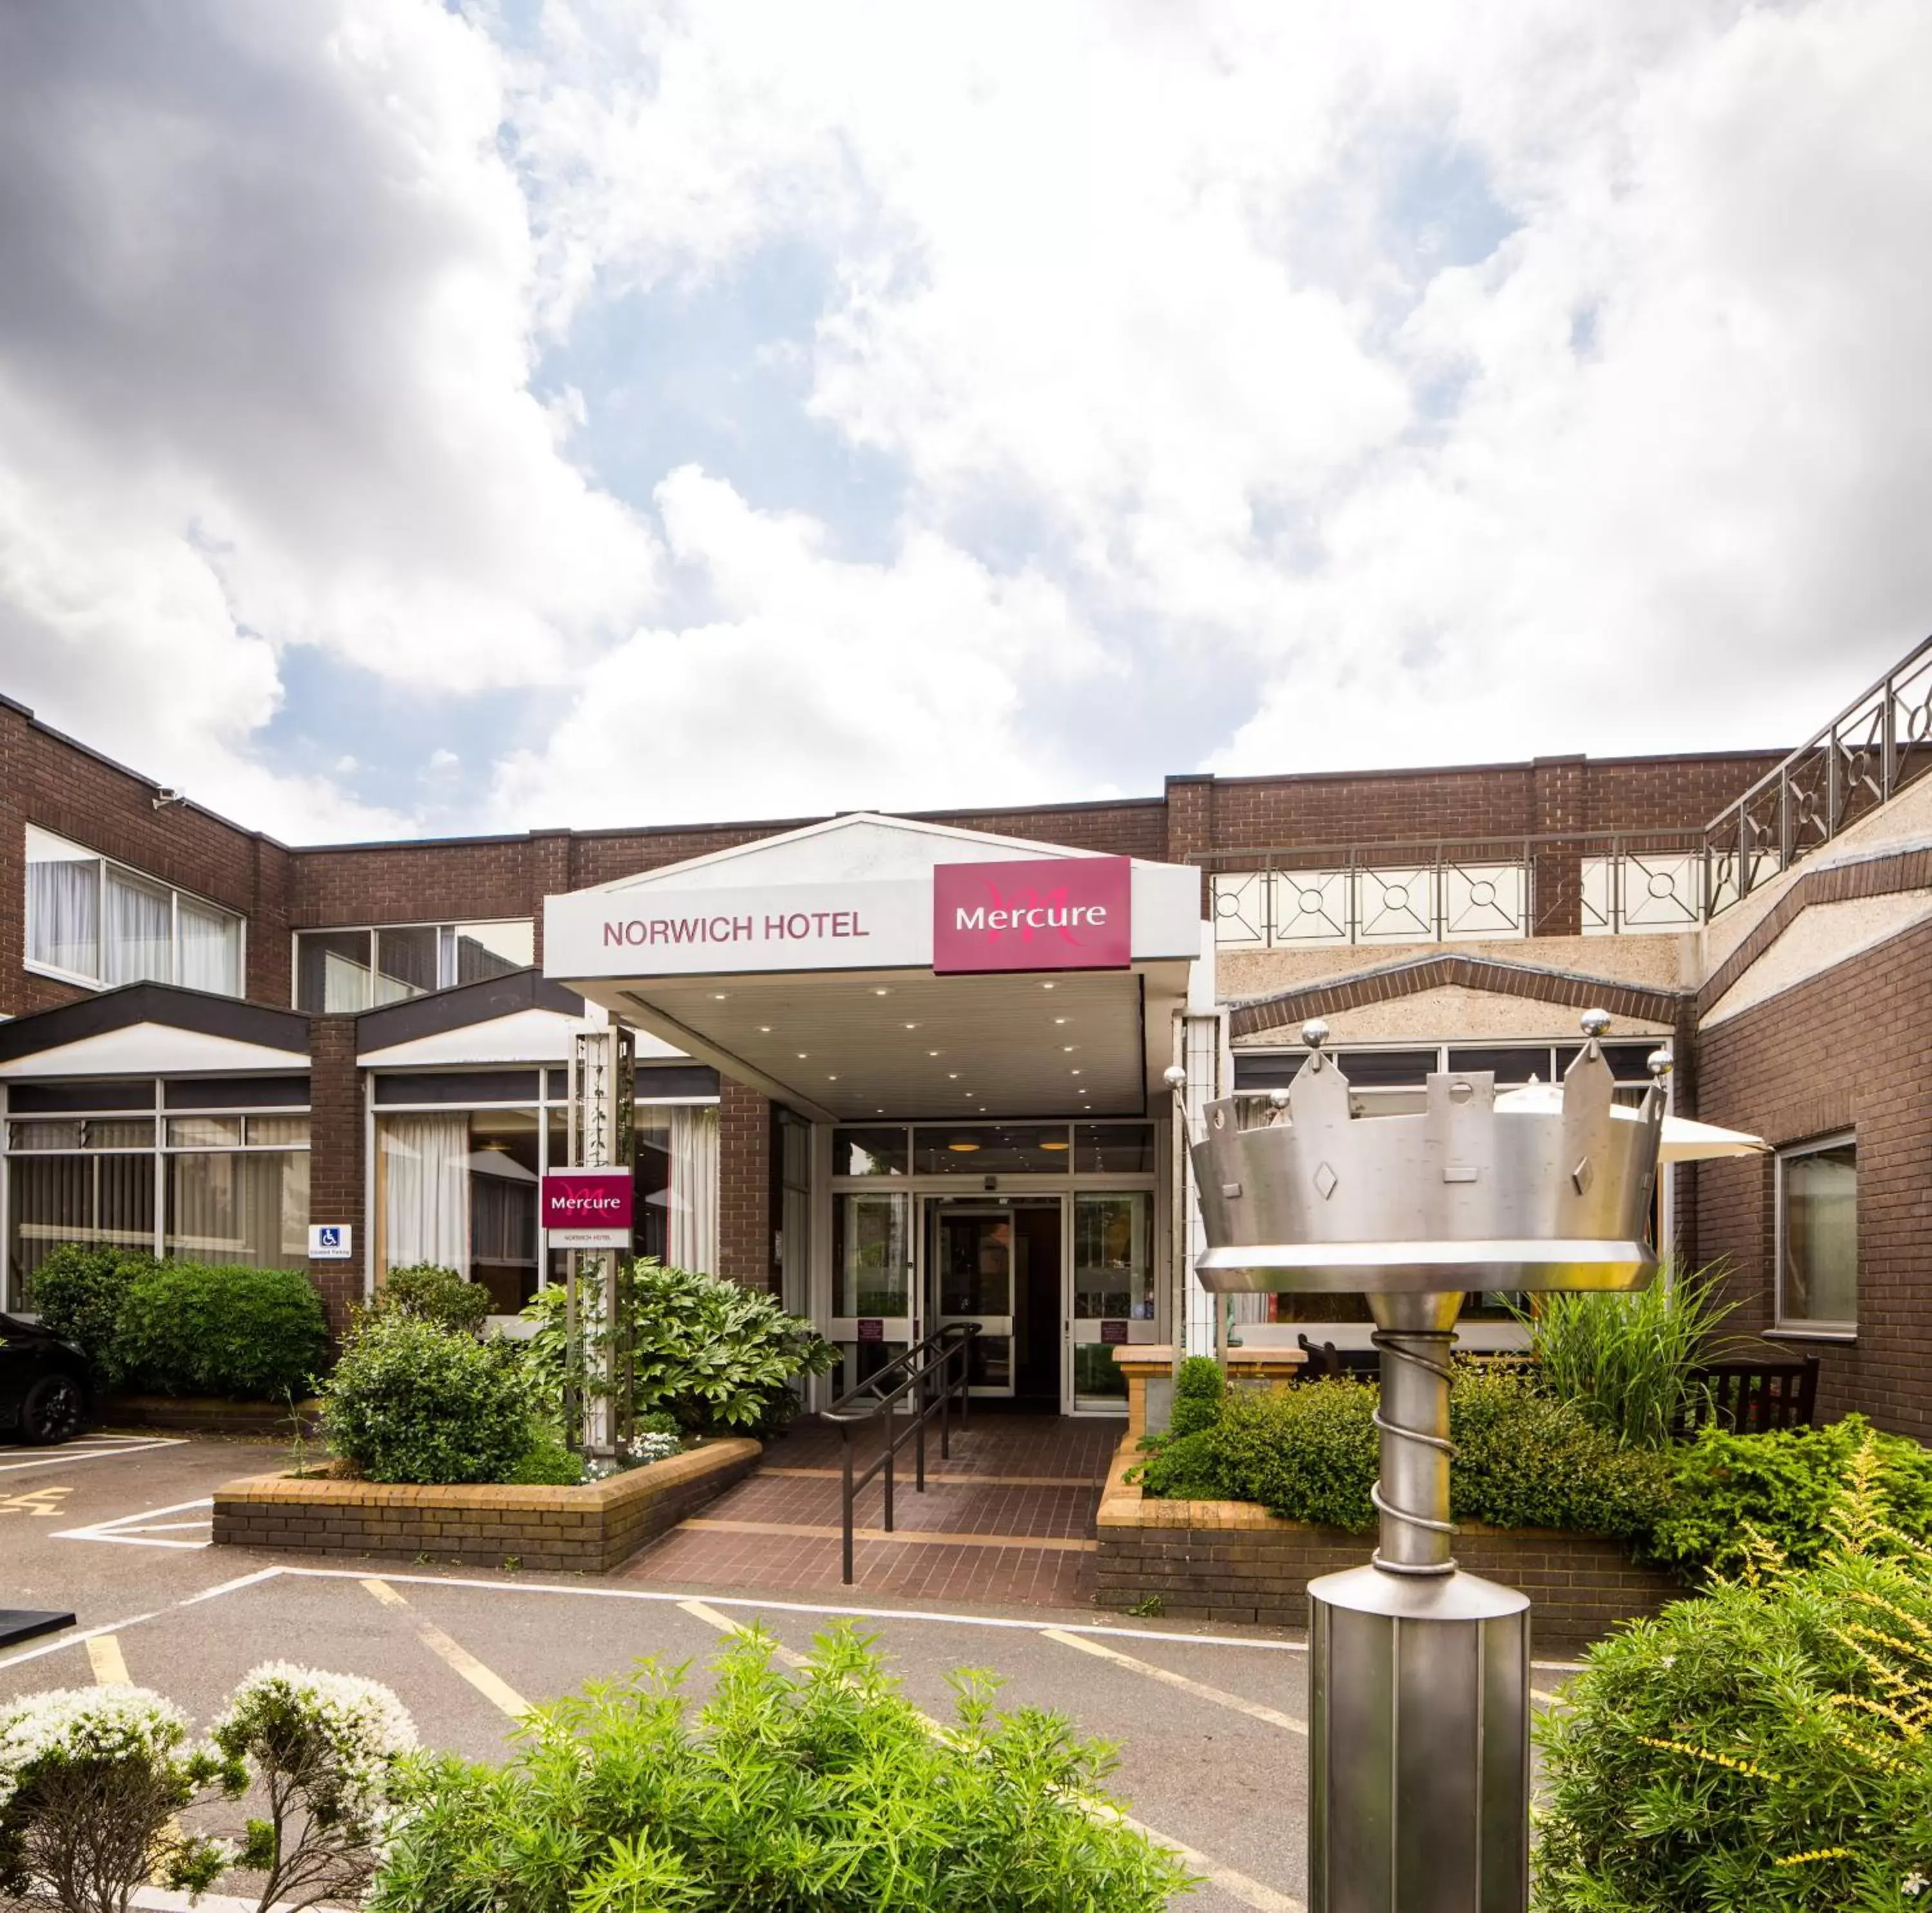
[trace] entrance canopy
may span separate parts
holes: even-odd
[[[818,1119],[1139,1114],[1172,1055],[1170,1020],[1207,946],[1195,870],[862,812],[544,902],[544,972],[620,1019]]]

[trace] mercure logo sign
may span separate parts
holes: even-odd
[[[936,866],[934,872],[934,969],[941,974],[1126,968],[1131,963],[1131,860],[1109,856]]]
[[[633,1181],[628,1169],[555,1171],[543,1176],[541,1191],[544,1227],[554,1245],[569,1247],[607,1247],[628,1245],[633,1222]]]

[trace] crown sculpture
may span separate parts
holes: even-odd
[[[1196,1266],[1208,1292],[1363,1293],[1368,1299],[1381,1358],[1379,1542],[1370,1565],[1311,1581],[1309,1913],[1502,1913],[1528,1904],[1529,1604],[1520,1593],[1460,1572],[1451,1552],[1450,1395],[1456,1320],[1468,1291],[1631,1290],[1646,1285],[1658,1265],[1649,1227],[1664,1120],[1667,1053],[1658,1052],[1640,1107],[1620,1107],[1600,1041],[1611,1020],[1594,1010],[1582,1018],[1586,1041],[1555,1100],[1547,1090],[1498,1097],[1491,1073],[1432,1074],[1420,1113],[1363,1115],[1318,1021],[1302,1028],[1310,1056],[1288,1088],[1210,1103],[1190,1148],[1207,1248]]]
[[[1324,1050],[1327,1027],[1312,1021],[1301,1032],[1312,1053],[1288,1089],[1209,1104],[1204,1135],[1192,1151],[1208,1250],[1196,1266],[1208,1292],[1417,1292],[1642,1288],[1658,1266],[1648,1232],[1664,1113],[1663,1056],[1653,1059],[1654,1080],[1640,1109],[1618,1107],[1599,1039],[1610,1018],[1595,1011],[1584,1017],[1586,1042],[1564,1076],[1560,1107],[1498,1107],[1492,1074],[1456,1071],[1429,1076],[1422,1113],[1370,1117],[1356,1114],[1346,1077]]]

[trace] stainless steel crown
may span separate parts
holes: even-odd
[[[1421,1114],[1355,1116],[1346,1077],[1321,1047],[1328,1032],[1318,1023],[1304,1029],[1312,1053],[1286,1090],[1211,1103],[1192,1153],[1208,1251],[1196,1263],[1202,1286],[1211,1293],[1636,1289],[1646,1286],[1658,1266],[1649,1226],[1665,1098],[1656,1077],[1639,1109],[1615,1107],[1612,1075],[1598,1041],[1609,1019],[1597,1011],[1586,1017],[1586,1044],[1564,1077],[1561,1097],[1498,1098],[1490,1072],[1432,1074]]]

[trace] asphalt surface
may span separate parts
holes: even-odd
[[[730,1626],[760,1622],[789,1650],[803,1652],[840,1609],[812,1597],[766,1596],[740,1588],[664,1588],[592,1577],[490,1575],[421,1566],[278,1555],[208,1545],[206,1500],[218,1483],[278,1465],[279,1451],[256,1443],[130,1436],[97,1437],[56,1451],[0,1448],[0,1605],[73,1609],[77,1629],[0,1653],[0,1695],[88,1683],[117,1652],[131,1680],[168,1695],[202,1722],[254,1665],[283,1658],[383,1680],[402,1695],[426,1743],[479,1758],[503,1755],[518,1701],[541,1702],[652,1655],[691,1665],[693,1692],[706,1691],[705,1665]],[[1120,1761],[1108,1787],[1138,1822],[1185,1849],[1209,1881],[1175,1904],[1204,1913],[1298,1913],[1304,1887],[1306,1656],[1294,1635],[1034,1609],[928,1611],[867,1599],[854,1605],[914,1701],[943,1720],[952,1711],[949,1674],[983,1668],[1003,1677],[1002,1704],[1032,1704],[1067,1713],[1081,1732],[1117,1743]]]

